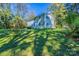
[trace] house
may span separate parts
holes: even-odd
[[[48,14],[44,13],[40,15],[35,17],[33,21],[28,22],[29,26],[31,26],[33,28],[40,28],[38,29],[47,28],[55,28],[55,18],[50,15],[52,14]]]

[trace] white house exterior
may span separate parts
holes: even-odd
[[[33,21],[29,21],[27,24],[27,25],[32,27],[33,28],[55,28],[55,19],[53,15],[53,18],[51,14],[43,14],[41,15],[36,17]]]

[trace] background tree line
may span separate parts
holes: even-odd
[[[74,35],[76,36],[74,37],[79,37],[78,33],[79,35],[79,4],[77,3],[69,3],[65,4],[55,3],[56,4],[51,4],[51,7],[50,5],[49,9],[55,17],[56,19],[55,18],[56,23],[56,27],[68,29],[70,32],[67,36],[72,37]]]
[[[12,4],[5,3],[1,3],[3,4],[0,4],[0,28],[6,29],[17,28],[26,28],[27,27],[27,23],[28,19],[31,20],[33,20],[31,19],[35,17],[35,15],[33,11],[30,12],[27,7],[28,7],[28,4],[26,4],[18,3],[20,4],[16,3],[18,4],[13,4],[14,6],[14,8],[12,8]]]
[[[34,12],[32,11],[31,13],[28,9],[28,4],[24,4],[20,3],[18,4],[14,4],[14,8],[10,7],[13,5],[11,4],[7,4],[9,3],[3,4],[5,3],[1,4],[0,5],[0,28],[26,28],[27,26],[27,21],[28,21],[32,20],[35,16]],[[54,15],[56,20],[55,19],[56,25],[56,27],[64,28],[64,27],[70,30],[74,30],[73,31],[78,29],[79,27],[79,16],[78,18],[79,14],[79,4],[74,3],[74,4],[69,3],[71,4],[64,4],[54,3],[56,4],[52,4],[48,7],[49,11],[51,11],[53,15]]]

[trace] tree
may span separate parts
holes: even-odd
[[[25,16],[28,11],[27,10],[27,4],[23,3],[17,3],[16,6],[16,15],[17,15],[23,18],[23,20]]]
[[[55,22],[56,20],[56,24],[59,28],[59,25],[62,27],[64,23],[64,20],[67,15],[66,10],[64,6],[64,4],[54,3],[55,4],[51,4],[51,7],[50,5],[49,9],[55,17],[56,18]]]
[[[22,18],[18,16],[15,16],[15,17],[12,23],[11,22],[12,25],[10,26],[18,29],[26,28],[27,24],[23,19],[22,21]]]
[[[29,12],[28,12],[26,16],[26,21],[30,21],[34,20],[35,16],[36,17],[33,11]]]
[[[10,10],[10,5],[8,4],[0,4],[0,8],[1,6],[0,11],[0,21],[2,25],[1,26],[1,27],[8,28],[9,28],[10,20],[12,20],[12,18]]]
[[[64,25],[67,26],[67,29],[70,29],[71,32],[69,34],[68,36],[73,36],[74,33],[76,33],[77,31],[79,31],[79,17],[78,16],[79,16],[79,11],[78,10],[79,9],[79,4],[53,4],[50,9],[51,11],[53,11],[53,13],[56,16],[56,22],[57,22],[57,24],[61,24],[61,25]],[[53,8],[53,5],[55,8]],[[52,8],[53,8],[53,9]]]
[[[78,8],[79,10],[79,4],[73,3],[75,4],[66,4],[65,8],[66,6],[68,16],[66,18],[66,22],[71,30],[71,32],[72,33],[68,34],[72,36],[78,32],[79,35],[79,13]],[[68,8],[69,7],[71,8]],[[77,37],[78,37],[78,36],[77,35]]]

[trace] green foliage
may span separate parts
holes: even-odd
[[[0,55],[36,55],[34,56],[38,55],[40,56],[44,55],[48,55],[61,56],[59,55],[64,56],[62,55],[66,56],[64,55],[70,56],[79,55],[79,41],[74,39],[79,39],[79,14],[77,11],[76,13],[77,9],[74,13],[73,7],[74,8],[76,8],[78,5],[73,4],[72,8],[69,9],[71,10],[66,9],[66,5],[65,7],[64,4],[60,4],[56,3],[58,4],[53,4],[50,8],[50,9],[53,13],[56,19],[55,22],[56,20],[56,25],[59,26],[55,29],[30,29],[32,28],[28,29],[23,29],[27,27],[27,25],[26,21],[24,21],[22,17],[18,15],[13,15],[10,10],[10,9],[7,8],[7,9],[4,8],[0,9],[0,29],[1,27],[0,32]],[[27,18],[31,20],[35,17],[33,13],[28,17],[30,17],[31,18]],[[74,34],[75,37],[75,35],[78,36],[77,38],[72,38],[74,37],[70,35]],[[24,15],[21,9],[19,11],[21,10],[22,14],[23,18],[24,16]],[[66,29],[63,27],[65,26],[69,27]],[[60,29],[59,27],[60,25]],[[70,28],[70,32],[69,30]],[[18,6],[19,8],[19,5]],[[69,37],[70,36],[72,37]]]
[[[4,10],[1,10],[0,13],[1,11],[0,16],[0,21],[2,25],[1,27],[5,28],[9,28],[10,20],[12,19],[11,14],[8,9]]]
[[[78,17],[74,20],[73,24],[77,27],[79,27],[79,17]]]
[[[13,4],[18,8],[14,8],[16,9],[13,13],[13,10],[11,8],[11,4],[6,3],[8,4],[4,3],[1,3],[3,4],[0,4],[0,29],[22,29],[27,27],[27,21],[31,21],[35,16],[33,12],[28,13],[30,12],[27,10],[27,5],[25,4]],[[26,14],[27,14],[27,15],[26,16]]]
[[[49,10],[51,10],[53,13],[56,19],[56,21],[58,25],[64,26],[65,25],[65,26],[68,26],[69,28],[74,29],[75,27],[79,25],[79,22],[78,22],[78,16],[79,16],[79,14],[78,14],[78,10],[77,10],[78,4],[71,4],[71,5],[67,5],[66,7],[65,4],[59,4],[58,3],[56,4],[56,3],[50,6],[50,9]],[[67,7],[70,6],[70,8],[69,9],[66,9]],[[73,5],[71,6],[71,5]],[[54,7],[55,7],[55,8]],[[53,9],[54,8],[54,9]],[[75,11],[74,11],[75,10]]]
[[[19,55],[21,56],[25,55],[29,55],[29,56],[31,55],[40,56],[44,55],[43,56],[47,55],[54,56],[64,56],[62,55],[70,56],[79,55],[79,51],[78,53],[79,48],[78,45],[79,47],[79,42],[77,42],[72,39],[65,37],[66,31],[67,30],[63,30],[53,29],[55,30],[51,29],[38,29],[40,30],[36,29],[20,29],[22,30],[18,29],[17,31],[15,30],[6,30],[5,32],[5,28],[4,30],[0,30],[0,33],[1,35],[0,36],[0,55],[9,55],[7,56],[12,55],[17,55],[15,56]],[[3,35],[4,35],[3,37],[1,36]],[[2,33],[3,33],[5,34],[1,34]]]
[[[21,17],[17,16],[16,15],[13,21],[15,28],[18,29],[26,28],[26,24],[27,25],[25,21],[24,20],[23,21]]]
[[[55,16],[56,26],[59,26],[57,27],[61,26],[62,27],[64,23],[64,19],[65,19],[67,15],[66,10],[64,6],[64,4],[54,3],[56,4],[53,4],[51,5],[49,10],[53,12],[51,13]],[[53,10],[53,8],[54,8],[54,9]]]
[[[74,33],[76,33],[76,31],[79,31],[78,28],[79,30],[79,11],[78,13],[79,4],[71,4],[73,3],[69,4],[60,4],[56,3],[52,5],[51,6],[50,10],[54,12],[51,14],[54,14],[56,21],[55,19],[56,23],[56,26],[60,28],[66,28],[70,30],[71,32],[70,31],[68,36],[73,37]],[[57,8],[53,9],[52,8],[56,7]],[[55,7],[53,7],[53,6],[54,6]],[[79,34],[79,33],[78,32],[78,34]],[[78,36],[78,38],[79,38],[79,37]]]
[[[23,19],[22,21],[22,18],[18,16],[13,16],[9,10],[8,9],[4,10],[1,9],[0,12],[0,25],[1,23],[0,28],[10,29],[13,28],[19,28],[17,29],[21,28],[25,28],[27,24],[26,23]]]

